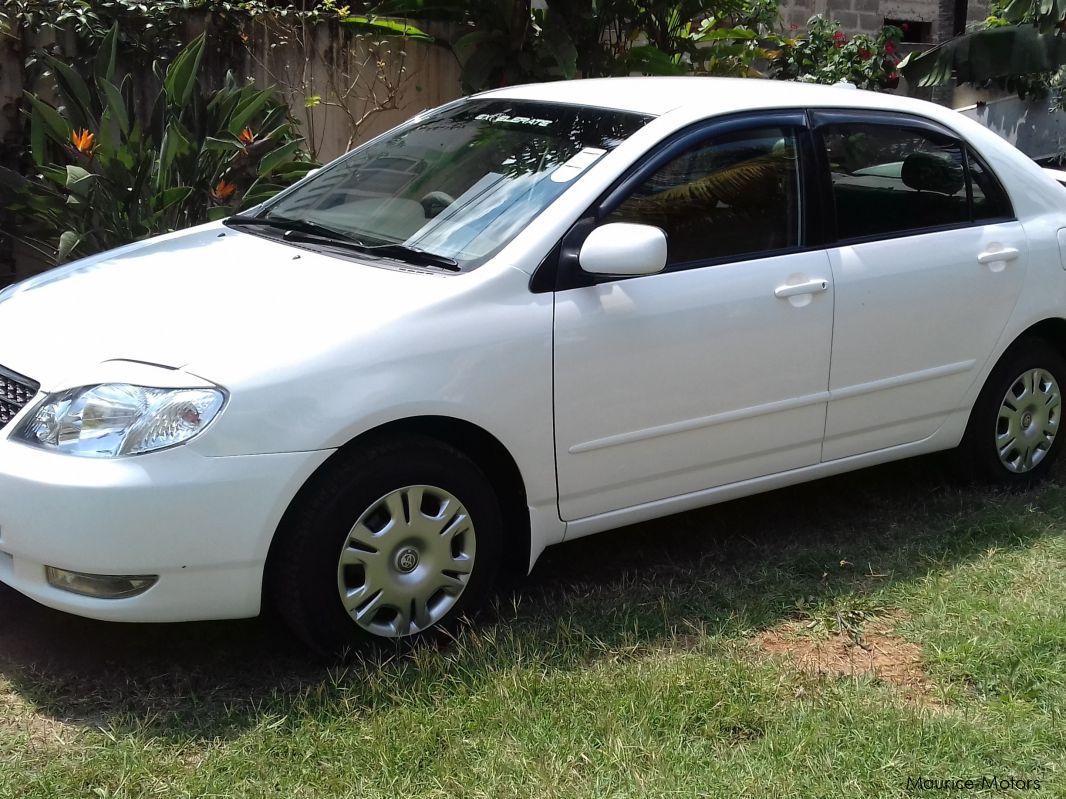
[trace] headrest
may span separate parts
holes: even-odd
[[[919,191],[931,191],[951,195],[955,194],[965,185],[965,175],[963,166],[946,153],[916,152],[907,156],[902,163],[901,178],[906,187]]]

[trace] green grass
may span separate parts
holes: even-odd
[[[269,621],[143,627],[94,623],[49,612],[6,590],[0,594],[0,797],[397,797],[650,797],[669,796],[876,797],[909,795],[906,779],[994,776],[1040,779],[1041,791],[997,791],[996,795],[1066,796],[1066,490],[1062,473],[1040,490],[1016,495],[950,487],[939,476],[934,460],[888,466],[592,537],[550,550],[532,576],[500,593],[497,610],[444,649],[379,655],[338,670],[312,662]],[[869,623],[894,618],[896,634],[921,647],[929,689],[922,697],[873,676],[835,676],[804,671],[756,646],[757,634],[786,628],[816,641],[840,634],[861,643]]]

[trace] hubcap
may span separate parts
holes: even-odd
[[[340,554],[337,575],[338,591],[345,610],[360,627],[379,637],[401,637],[422,632],[440,621],[455,604],[468,583],[474,562],[476,545],[474,527],[467,511],[457,498],[443,489],[426,485],[415,485],[398,489],[380,498],[364,511],[351,529]]]
[[[1061,409],[1061,395],[1059,387],[1050,372],[1038,368],[1028,370],[1017,378],[1008,390],[1001,404],[997,421],[995,441],[1001,463],[1010,471],[1017,474],[1027,473],[1041,463],[1053,445],[1059,425]]]

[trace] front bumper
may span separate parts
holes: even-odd
[[[45,605],[86,617],[113,621],[164,622],[250,617],[260,611],[263,571],[272,536],[293,496],[332,451],[205,458],[186,445],[147,455],[112,460],[80,458],[48,452],[0,439],[0,581]],[[158,582],[141,595],[121,599],[102,599],[74,594],[48,585],[45,578],[46,565],[91,574],[121,575],[158,574]]]

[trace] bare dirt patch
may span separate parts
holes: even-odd
[[[896,634],[894,628],[903,619],[900,613],[892,613],[868,621],[858,630],[851,632],[812,633],[807,623],[800,621],[788,621],[755,636],[755,644],[763,653],[784,657],[799,671],[833,677],[872,677],[896,688],[907,701],[935,711],[942,711],[946,707],[937,694],[936,688],[926,671],[920,647]]]

